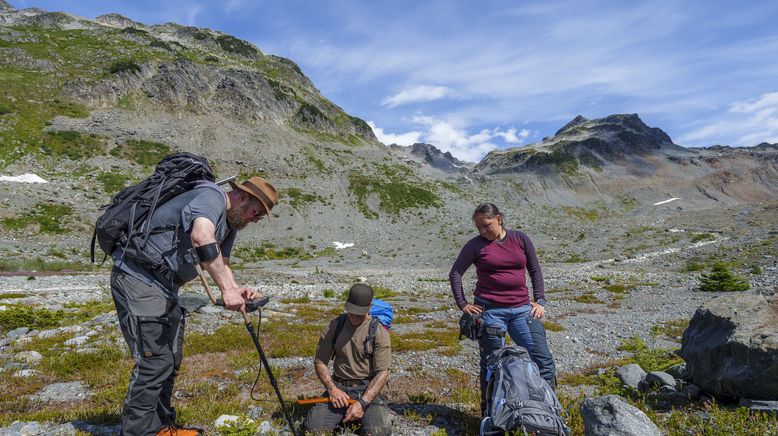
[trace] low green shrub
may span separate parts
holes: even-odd
[[[710,233],[700,233],[698,234],[694,234],[691,239],[691,242],[694,243],[702,241],[715,240],[715,235]]]
[[[217,44],[225,51],[238,54],[249,57],[258,55],[258,50],[248,43],[232,36],[228,35],[219,35],[216,39]]]
[[[149,46],[163,49],[169,52],[172,52],[173,50],[172,46],[168,43],[162,40],[154,38],[150,43]]]
[[[137,163],[146,168],[154,167],[161,159],[171,153],[171,149],[167,144],[145,140],[127,140],[124,144],[114,148],[110,152],[111,155],[127,159]]]
[[[44,140],[44,145],[40,148],[44,153],[56,156],[65,156],[73,160],[79,160],[103,153],[101,140],[96,134],[83,134],[77,131],[47,131]]]
[[[294,188],[290,188],[282,192],[286,196],[290,198],[288,204],[295,208],[301,207],[317,201],[323,204],[326,204],[326,200],[318,194],[312,193],[303,193],[300,189]]]
[[[665,321],[652,327],[651,331],[652,335],[658,336],[663,335],[674,340],[680,340],[684,332],[689,325],[690,319],[686,318],[679,319]]]
[[[38,225],[40,233],[53,234],[61,234],[67,231],[64,223],[68,221],[73,212],[72,206],[60,204],[42,203],[38,203],[30,210],[21,216],[5,218],[1,221],[5,227],[10,230],[19,230],[24,229],[31,225]]]
[[[546,319],[542,321],[542,324],[546,330],[551,331],[558,332],[567,330],[565,329],[567,328],[563,325],[554,321],[547,319]]]
[[[11,292],[9,293],[0,293],[0,299],[11,299],[22,298],[26,297],[26,295],[21,293],[15,293]]]
[[[717,262],[712,265],[710,274],[703,274],[700,279],[700,283],[699,290],[709,292],[735,292],[748,290],[750,286],[746,280],[740,277],[732,274],[726,264],[722,262]]]
[[[429,189],[425,183],[408,183],[407,177],[393,173],[389,173],[389,178],[386,171],[382,177],[368,175],[360,172],[349,174],[349,189],[356,198],[357,208],[363,213],[366,218],[373,219],[378,218],[378,213],[372,210],[367,203],[369,197],[373,195],[377,196],[379,203],[379,209],[393,216],[398,216],[401,211],[410,208],[438,208],[442,206],[442,201],[438,195]]]
[[[104,192],[111,194],[116,193],[126,187],[130,178],[126,175],[118,171],[101,171],[96,178],[102,184]]]
[[[573,300],[580,303],[593,304],[600,304],[605,303],[596,297],[593,292],[588,292],[581,295],[574,297]]]
[[[610,285],[603,285],[603,289],[604,289],[609,292],[616,294],[621,294],[628,293],[633,287],[633,286],[621,284],[612,284]]]
[[[682,268],[681,272],[697,272],[702,271],[705,269],[705,265],[703,263],[695,261],[688,261],[684,267]]]
[[[410,403],[417,404],[434,404],[438,402],[437,396],[432,393],[428,391],[424,391],[419,393],[412,393],[408,394],[408,398]]]
[[[6,310],[0,311],[0,330],[7,331],[22,327],[26,327],[30,329],[44,329],[58,326],[60,322],[65,316],[65,312],[61,310],[54,311],[42,308],[38,309],[24,306],[7,306]]]

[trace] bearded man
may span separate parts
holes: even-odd
[[[150,236],[143,252],[143,259],[133,257],[119,248],[113,252],[114,265],[111,276],[111,290],[122,332],[135,361],[124,403],[121,435],[176,435],[199,434],[195,431],[175,427],[175,410],[171,405],[174,381],[181,365],[186,312],[178,303],[178,289],[198,276],[195,262],[199,262],[219,287],[225,308],[234,311],[244,311],[246,302],[259,296],[254,290],[238,284],[229,266],[230,255],[237,231],[270,215],[272,207],[278,202],[278,193],[270,183],[259,177],[253,177],[240,185],[231,182],[232,190],[226,193],[215,183],[201,181],[191,190],[175,197],[157,208],[150,220]]]

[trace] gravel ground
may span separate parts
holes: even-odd
[[[678,274],[677,265],[723,241],[675,251],[661,251],[619,261],[608,259],[589,263],[544,265],[548,300],[547,317],[565,327],[563,331],[548,331],[548,339],[560,373],[568,373],[627,355],[616,349],[623,339],[636,336],[661,347],[677,347],[679,342],[651,336],[651,327],[666,321],[690,318],[698,306],[716,294],[697,292],[698,273]],[[388,287],[399,294],[391,299],[399,315],[408,307],[421,307],[435,310],[417,315],[419,323],[396,324],[392,332],[400,333],[422,328],[425,321],[447,321],[454,335],[459,312],[454,307],[448,284],[441,279],[447,276],[447,268],[402,269],[330,268],[290,266],[278,261],[262,269],[238,271],[239,279],[273,298],[264,312],[266,318],[291,317],[291,304],[281,302],[286,299],[308,297],[312,302],[334,308],[341,304],[337,297],[325,299],[323,290],[330,289],[339,293],[357,280]],[[458,405],[443,405],[414,406],[413,412],[432,415],[431,423],[406,416],[410,404],[407,393],[422,391],[419,381],[452,368],[471,374],[477,374],[477,346],[468,340],[457,354],[446,356],[434,351],[394,353],[393,372],[388,392],[394,403],[396,434],[428,434],[438,428],[445,428],[448,434],[459,434],[446,418],[461,411]],[[0,277],[0,293],[19,293],[27,295],[13,302],[58,309],[66,303],[110,299],[108,274],[78,274],[80,275]],[[271,365],[300,371],[300,389],[316,395],[320,388],[313,372],[311,357],[272,359]],[[207,306],[194,313],[190,327],[192,331],[212,330],[223,324],[241,321],[237,315]],[[755,291],[774,292],[778,279],[778,268],[773,257],[759,276],[750,276]],[[85,337],[90,329],[118,330],[114,316],[107,315],[98,321],[102,326],[73,331],[74,338]],[[617,300],[616,294],[603,289],[602,277],[607,277],[607,283],[626,283],[634,286]],[[590,293],[602,302],[593,304],[576,302],[573,298]],[[427,388],[434,394],[446,393],[455,386],[431,385]],[[198,284],[190,284],[182,292],[204,295]],[[466,286],[472,286],[474,273],[466,275]],[[11,353],[11,347],[6,344],[2,353]],[[117,334],[112,340],[122,343]]]

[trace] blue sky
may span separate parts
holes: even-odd
[[[175,22],[220,30],[251,42],[266,53],[287,57],[299,64],[323,95],[351,114],[369,122],[383,143],[428,142],[463,159],[476,162],[491,149],[527,145],[552,134],[578,114],[594,119],[616,113],[638,113],[647,124],[665,130],[677,144],[688,146],[730,145],[747,147],[763,141],[778,143],[778,1],[548,1],[452,0],[447,1],[273,0],[145,0],[123,1],[99,0],[9,0],[16,8],[37,7],[53,11],[65,11],[89,18],[113,11],[146,24]]]

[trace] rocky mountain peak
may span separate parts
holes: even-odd
[[[659,154],[669,154],[688,153],[688,150],[673,143],[672,139],[662,129],[650,127],[643,122],[637,114],[614,114],[603,118],[591,120],[579,115],[562,127],[553,137],[545,138],[539,143],[525,147],[491,152],[474,170],[488,174],[519,171],[575,173],[581,167],[589,167],[599,170],[608,164],[625,165],[629,161]]]
[[[0,12],[12,11],[16,9],[15,8],[7,2],[4,0],[0,0]]]
[[[569,130],[589,120],[581,115],[577,115],[574,119],[569,122],[564,126],[557,131],[555,135],[558,135],[563,132],[567,130]]]
[[[473,164],[456,159],[450,152],[443,152],[435,146],[425,143],[415,143],[410,146],[403,146],[395,144],[390,145],[391,149],[401,152],[407,163],[415,163],[418,165],[428,165],[433,168],[447,172],[465,172],[469,171]]]
[[[115,13],[110,13],[108,14],[101,15],[95,18],[95,21],[101,24],[112,27],[121,28],[135,27],[136,28],[144,28],[145,26],[141,23],[132,20],[119,14]]]
[[[666,146],[675,146],[669,136],[662,129],[648,127],[637,114],[615,114],[599,119],[589,120],[579,115],[557,132],[554,137],[547,141],[552,142],[558,142],[570,140],[577,141],[593,138],[620,143],[624,149],[634,152],[639,152],[651,149],[656,149]]]

